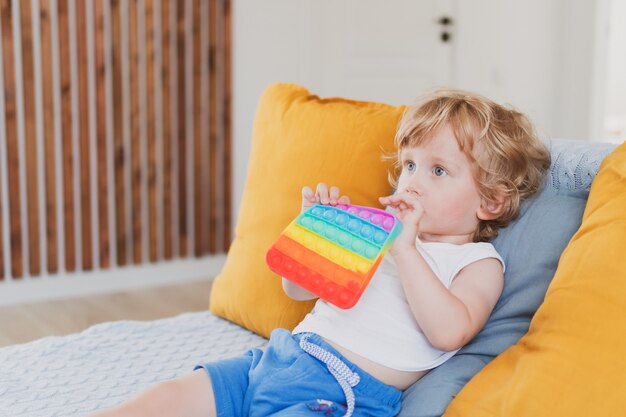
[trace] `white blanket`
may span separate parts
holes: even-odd
[[[265,339],[208,312],[198,312],[150,322],[130,321],[121,321],[99,324],[79,333],[61,337],[49,337],[24,344],[0,348],[0,417],[42,417],[81,416],[93,411],[120,403],[137,392],[159,381],[170,379],[192,370],[195,364],[237,355],[252,347],[263,347],[266,343]]]

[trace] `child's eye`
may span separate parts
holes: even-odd
[[[434,175],[439,177],[447,174],[446,170],[443,167],[437,166],[433,168],[433,171]]]
[[[412,161],[408,161],[404,163],[406,164],[405,165],[406,169],[410,172],[414,171],[416,168],[416,164]]]

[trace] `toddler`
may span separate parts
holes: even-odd
[[[253,349],[241,357],[199,365],[196,370],[175,380],[164,382],[114,409],[100,413],[95,416],[202,416],[316,416],[394,416],[399,412],[401,392],[434,368],[442,364],[473,338],[485,324],[502,291],[504,263],[489,240],[518,216],[521,202],[539,190],[550,163],[549,152],[537,138],[531,123],[522,113],[504,107],[476,94],[453,90],[439,90],[427,96],[406,111],[396,132],[397,171],[392,180],[396,193],[379,198],[380,204],[392,208],[403,227],[357,304],[351,309],[343,310],[319,299],[314,308],[292,332],[282,329],[274,330],[265,351]],[[302,189],[302,211],[317,203],[335,205],[351,202],[335,187],[319,183],[314,191],[308,187]],[[298,301],[316,297],[291,281],[283,279],[283,288],[288,296]]]

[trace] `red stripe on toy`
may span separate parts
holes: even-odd
[[[278,274],[295,282],[299,285],[326,300],[342,308],[348,308],[352,307],[368,283],[376,268],[372,268],[370,273],[366,275],[347,270],[341,267],[283,235],[281,235],[267,254],[266,259],[270,269]],[[375,267],[381,260],[377,259]]]

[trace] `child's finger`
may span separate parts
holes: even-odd
[[[328,204],[329,202],[329,194],[327,186],[325,183],[320,183],[317,185],[316,192],[316,199],[323,204]]]
[[[345,196],[341,196],[338,201],[338,204],[350,204],[350,200],[349,197],[344,195]]]
[[[389,205],[391,203],[390,196],[381,196],[383,197],[379,197],[379,202],[384,205]]]
[[[335,186],[331,186],[329,192],[329,196],[330,204],[332,205],[336,205],[339,199],[340,192],[339,188]]]
[[[408,207],[412,207],[417,204],[419,200],[417,198],[413,193],[403,192],[392,195],[388,198],[393,202],[398,203],[403,203]]]
[[[380,197],[379,201],[384,204],[387,205],[393,205],[403,201],[401,194],[393,194],[393,195],[382,197]]]
[[[397,209],[400,202],[401,201],[394,198],[393,200],[390,195],[389,197],[379,197],[379,202],[385,206],[391,207],[392,208]]]
[[[303,200],[304,200],[311,203],[315,203],[316,199],[315,194],[310,187],[306,186],[302,188],[302,196]]]

